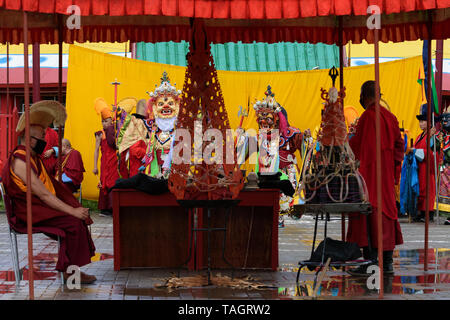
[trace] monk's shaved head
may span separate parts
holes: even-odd
[[[71,144],[69,140],[64,138],[63,140],[62,138],[62,145],[68,147],[66,148],[71,148]]]

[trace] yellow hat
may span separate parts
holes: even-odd
[[[97,114],[101,115],[103,120],[107,119],[112,117],[112,112],[107,103],[103,98],[97,98],[94,102],[94,108],[97,113]]]
[[[62,104],[57,101],[51,100],[42,100],[31,105],[30,110],[30,125],[38,125],[46,129],[52,122],[56,126],[63,126],[66,120],[67,116],[65,108]],[[16,129],[16,132],[22,132],[25,128],[25,113],[23,113],[19,119]]]
[[[118,102],[117,106],[119,107],[127,113],[131,113],[134,107],[135,108],[137,104],[137,102],[138,102],[136,98],[132,97],[127,97]]]

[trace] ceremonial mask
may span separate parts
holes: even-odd
[[[179,109],[179,99],[175,100],[173,96],[161,96],[156,99],[156,102],[153,108],[153,111],[155,118],[163,118],[163,119],[175,117],[178,115]]]
[[[150,96],[150,100],[149,103],[153,112],[155,118],[169,119],[178,116],[180,100],[181,92],[180,90],[177,90],[175,86],[171,85],[170,80],[166,72],[164,72],[161,78],[161,84],[152,92],[148,92]]]
[[[278,115],[281,110],[279,103],[274,98],[275,94],[271,90],[270,84],[265,93],[266,97],[261,101],[256,101],[253,106],[255,110],[259,129],[263,129],[270,130],[279,128],[279,117]]]

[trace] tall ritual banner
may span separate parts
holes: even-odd
[[[169,189],[179,200],[205,200],[232,199],[236,198],[243,187],[243,178],[242,173],[237,164],[234,148],[234,140],[230,130],[230,125],[214,63],[210,50],[210,46],[207,42],[203,22],[196,21],[190,50],[187,56],[187,67],[183,89],[183,93],[178,117],[172,166],[168,182]],[[182,130],[186,133],[180,141],[176,141]]]

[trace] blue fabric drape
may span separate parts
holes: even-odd
[[[409,213],[413,218],[416,214],[417,208],[417,199],[419,195],[419,189],[418,168],[415,155],[415,150],[412,150],[409,154],[405,155],[402,167],[401,175],[400,190],[400,210],[401,214]]]

